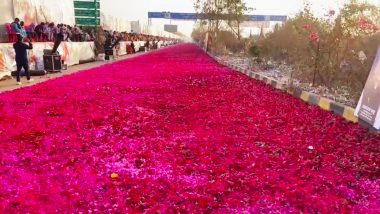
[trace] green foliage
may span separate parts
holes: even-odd
[[[344,86],[350,89],[357,99],[364,85],[372,64],[376,50],[380,43],[379,25],[380,19],[379,9],[372,5],[353,0],[347,4],[337,13],[331,11],[323,18],[317,18],[312,14],[308,5],[295,17],[273,31],[259,44],[264,56],[279,61],[284,61],[294,66],[295,70],[294,77],[304,82],[309,82],[315,85],[322,85],[332,88]],[[359,54],[363,55],[363,52],[367,59],[365,60],[359,58]]]
[[[206,25],[203,21],[199,21],[201,22],[198,22],[196,27],[193,30],[192,35],[191,33],[191,38],[196,42],[204,42],[206,37],[207,29]]]
[[[94,40],[95,46],[95,52],[96,56],[101,53],[105,53],[104,45],[106,40],[106,35],[105,37],[104,31],[102,27],[96,27],[95,32],[95,42]]]
[[[255,45],[254,45],[250,47],[248,51],[249,53],[252,57],[260,58],[261,54],[261,50],[259,46]]]
[[[241,43],[237,38],[235,34],[229,31],[225,30],[221,30],[216,36],[216,40],[215,44],[217,45],[219,50],[223,47],[228,50],[234,53],[237,53],[244,49],[244,44]]]
[[[379,8],[374,5],[365,2],[361,3],[357,0],[351,0],[350,3],[346,4],[344,8],[340,12],[341,15],[338,18],[341,23],[341,25],[344,36],[349,37],[366,36],[371,35],[379,30],[378,26],[380,23],[379,15],[380,17],[380,12]]]

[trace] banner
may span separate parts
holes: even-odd
[[[14,16],[25,22],[25,25],[29,25],[37,22],[37,7],[33,0],[13,0]]]
[[[164,31],[165,31],[169,32],[174,33],[178,32],[178,26],[176,25],[169,24],[165,24],[164,27]]]
[[[93,42],[62,42],[58,50],[61,54],[62,58],[68,66],[79,64],[80,61],[85,61],[90,60],[95,58],[95,54],[94,52],[95,46]],[[13,44],[9,43],[0,44],[0,79],[5,76],[9,76],[11,72],[16,70],[15,53],[13,48]],[[33,43],[33,49],[28,51],[29,62],[31,70],[43,70],[43,53],[44,49],[52,49],[54,43],[48,42],[44,43]]]
[[[13,22],[14,19],[13,14],[14,13],[13,8],[13,1],[11,0],[1,0],[0,13],[0,25],[2,25],[6,23],[10,23]],[[5,29],[5,26],[1,26],[2,28],[4,27]],[[3,33],[2,31],[1,33]]]
[[[356,116],[368,123],[380,131],[380,47],[379,47],[374,63],[363,91],[357,107],[355,113]]]
[[[74,12],[73,1],[71,0],[53,0],[55,1],[49,0],[13,0],[14,16],[25,22],[25,25],[29,25],[33,23],[48,22],[63,23],[71,25],[75,24]]]
[[[62,42],[58,49],[58,51],[67,65],[70,66],[78,64],[82,61],[86,61],[90,60],[95,59],[95,46],[94,42]],[[12,43],[0,43],[0,79],[6,76],[10,76],[11,72],[16,70],[15,53]],[[28,51],[29,63],[31,70],[43,70],[43,53],[44,49],[52,49],[54,43],[50,42],[42,42],[33,44],[33,49]],[[123,55],[127,54],[127,45],[131,45],[129,41],[122,41],[117,51],[117,55]],[[145,45],[145,41],[135,41],[134,43],[136,53],[139,49],[139,48]],[[163,42],[162,41],[158,43],[158,47],[160,48]]]
[[[0,12],[3,16],[6,16],[5,22],[12,22],[16,17],[25,22],[26,27],[27,26],[33,23],[36,24],[43,22],[54,22],[55,24],[62,23],[74,26],[76,21],[75,17],[74,0],[10,0],[10,5],[13,1],[13,9],[14,17],[5,15],[9,13],[6,13],[1,7]],[[99,10],[101,23],[103,28],[107,30],[120,31],[125,31],[129,32],[131,27],[129,22],[123,17],[119,17],[115,16],[111,11],[104,12]],[[90,14],[83,17],[78,15],[79,22],[85,22],[90,25],[93,20],[83,19]],[[82,13],[87,11],[77,11],[78,13]],[[88,2],[93,3],[93,1],[85,1]],[[97,11],[95,16],[99,15]],[[4,5],[3,2],[0,4]],[[10,14],[13,12],[11,10]]]
[[[8,75],[9,76],[12,69],[16,66],[15,57],[15,53],[13,48],[13,44],[9,43],[1,43],[0,46],[0,52],[2,56],[3,60],[2,65],[3,63],[4,69],[4,70],[0,72],[0,79],[3,77]]]
[[[0,52],[0,75],[1,77],[1,73],[5,72],[5,60],[4,56],[2,52]]]
[[[67,24],[72,26],[75,24],[74,5],[73,1],[71,0],[34,0],[35,3],[36,1],[37,11],[37,23],[44,22],[54,22],[55,24],[62,23]]]

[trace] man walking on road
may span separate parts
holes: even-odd
[[[22,35],[18,34],[17,37],[18,40],[13,46],[15,50],[16,55],[17,73],[17,84],[19,85],[23,84],[20,81],[20,72],[22,68],[24,68],[27,78],[28,82],[32,82],[34,80],[30,78],[29,67],[27,52],[28,49],[33,49],[33,47],[29,39],[27,40],[29,44],[28,45],[24,43],[23,44],[23,39]]]

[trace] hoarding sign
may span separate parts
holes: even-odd
[[[379,47],[374,63],[371,70],[366,84],[363,91],[357,107],[355,113],[356,116],[368,123],[380,131],[380,47]]]
[[[164,30],[168,32],[175,33],[178,31],[178,26],[176,25],[170,25],[166,24],[165,26],[164,24]]]

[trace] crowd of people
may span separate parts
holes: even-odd
[[[25,27],[25,23],[18,18],[16,18],[11,24],[11,29],[13,33],[22,35],[23,38],[27,38],[34,42],[51,42],[56,41],[59,36],[59,40],[66,41],[78,42],[89,41],[94,41],[96,38],[96,27],[87,27],[84,29],[80,26],[72,26],[64,24],[56,24],[53,22],[42,22],[39,24],[31,24]],[[123,32],[103,30],[107,39],[111,39],[111,42],[120,41],[147,41],[152,48],[159,41],[164,41],[173,40],[168,38],[137,33],[131,32]]]
[[[63,41],[74,41],[78,42],[83,41],[91,41],[93,38],[87,33],[83,31],[81,26],[72,26],[64,24],[56,24],[53,22],[42,22],[37,25],[33,23],[25,27],[25,23],[18,18],[16,18],[11,24],[11,29],[13,33],[20,34],[25,38],[27,38],[33,41],[40,42],[50,42],[55,40],[59,34],[63,35]]]
[[[131,42],[130,47],[133,54],[135,52],[135,48],[134,41],[144,41],[145,43],[144,48],[148,49],[146,50],[153,49],[157,49],[158,47],[159,42],[161,42],[161,46],[163,46],[167,45],[168,41],[173,39],[158,36],[154,36],[150,35],[133,33],[122,32],[112,31],[108,31],[104,30],[104,32],[106,39],[106,46],[113,46],[111,45],[117,46],[120,41],[129,41]]]
[[[25,26],[25,23],[17,18],[10,24],[11,31],[16,35],[16,38],[13,45],[16,53],[16,61],[17,69],[16,74],[17,84],[21,85],[21,70],[24,69],[28,82],[34,81],[30,77],[28,58],[26,50],[34,48],[31,42],[54,42],[54,46],[51,52],[55,54],[59,45],[62,41],[71,41],[75,42],[90,41],[94,41],[96,54],[103,53],[108,57],[114,54],[114,49],[116,49],[116,54],[120,51],[121,41],[129,41],[126,45],[127,54],[132,54],[136,52],[134,41],[139,41],[140,43],[137,51],[147,51],[178,42],[178,40],[164,37],[143,34],[130,32],[131,33],[104,30],[100,27],[87,28],[86,31],[81,28],[76,26],[72,27],[64,24],[45,23],[43,22],[37,25],[33,25]],[[142,40],[145,45],[140,45]],[[28,44],[23,43],[28,41]]]

